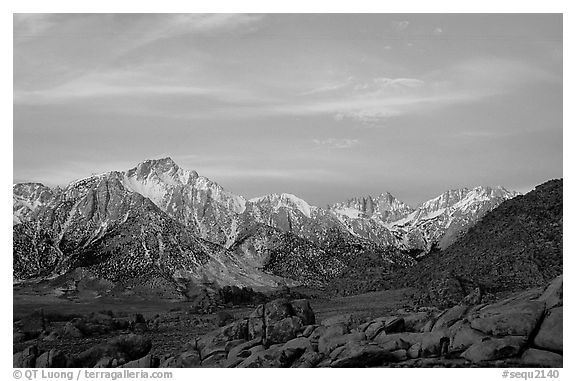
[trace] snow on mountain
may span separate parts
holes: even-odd
[[[13,224],[17,224],[28,221],[31,215],[36,209],[45,204],[60,190],[54,190],[39,183],[21,183],[13,185]]]
[[[504,201],[520,194],[516,192],[511,192],[502,187],[485,187],[479,186],[471,189],[465,188],[446,191],[439,196],[423,203],[412,213],[403,218],[389,224],[389,228],[402,238],[398,245],[409,250],[415,249],[421,250],[425,253],[432,249],[436,245],[443,249],[449,246],[487,213]]]
[[[273,209],[273,211],[277,211],[283,208],[289,208],[296,209],[308,218],[311,218],[311,213],[312,207],[305,201],[299,198],[292,194],[284,193],[280,194],[271,194],[264,196],[253,198],[248,201],[253,205],[253,210],[255,211],[263,205]]]
[[[373,198],[372,196],[352,198],[344,202],[334,204],[328,208],[335,214],[351,218],[370,218],[374,217],[385,222],[391,222],[399,219],[405,216],[409,213],[413,211],[413,208],[399,200],[387,192]]]
[[[408,265],[412,259],[396,249],[426,253],[436,246],[446,248],[487,213],[505,200],[518,195],[501,187],[481,187],[450,190],[414,209],[388,193],[380,195],[354,198],[325,209],[312,205],[292,194],[270,194],[248,200],[225,190],[221,186],[196,172],[182,169],[170,158],[145,161],[124,172],[113,171],[74,181],[63,189],[51,189],[40,184],[14,184],[13,199],[15,277],[21,279],[65,272],[75,267],[88,265],[93,273],[117,278],[149,271],[197,280],[208,277],[221,284],[268,285],[283,283],[277,275],[316,284],[340,273],[350,263],[365,253],[376,253],[386,261],[402,266]]]
[[[205,177],[199,176],[196,172],[182,169],[170,158],[154,160],[148,160],[125,172],[123,183],[127,188],[148,198],[169,215],[185,225],[190,227],[201,237],[213,242],[225,245],[231,244],[237,233],[238,217],[245,209],[245,201],[243,197],[235,195],[226,191],[218,184]]]
[[[198,282],[207,279],[221,285],[233,285],[257,287],[274,287],[287,282],[282,278],[262,272],[223,247],[198,237],[192,229],[170,216],[149,199],[129,187],[126,174],[122,172],[111,172],[75,181],[34,211],[33,221],[15,225],[13,231],[14,280],[19,281],[29,279],[60,276],[80,268],[91,276],[118,284],[136,279],[147,279],[151,276],[169,283],[177,280],[187,279]],[[160,168],[159,173],[145,177],[151,179],[157,176],[179,181],[169,184],[178,188],[181,184],[196,181],[192,176],[181,176],[177,172]],[[137,181],[131,185],[149,185],[140,189],[161,189],[153,181],[141,183]],[[167,188],[169,194],[174,189]]]

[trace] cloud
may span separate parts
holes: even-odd
[[[262,15],[240,14],[222,14],[174,14],[157,16],[157,20],[154,26],[145,28],[141,40],[139,44],[147,44],[158,40],[175,37],[188,34],[209,34],[226,32],[236,30],[242,28],[246,28],[250,31],[255,30],[255,26],[265,17]]]
[[[410,22],[405,20],[401,21],[392,21],[391,24],[391,28],[394,32],[398,32],[398,33],[402,32],[408,28],[410,24]]]
[[[158,97],[201,98],[221,102],[240,104],[247,102],[265,102],[264,98],[257,95],[254,91],[238,87],[228,83],[213,83],[196,78],[194,70],[182,70],[171,65],[147,65],[143,64],[122,69],[107,69],[97,72],[93,72],[74,79],[62,85],[44,89],[34,90],[14,90],[14,104],[50,104],[77,103],[96,100],[104,101],[109,100],[115,103],[120,97],[125,100]]]
[[[441,27],[437,27],[432,31],[432,35],[435,36],[439,36],[443,34],[443,29]]]
[[[300,93],[300,95],[312,95],[332,92],[350,87],[354,80],[354,77],[351,76],[342,81],[336,82],[338,81],[327,83],[322,85]]]
[[[359,139],[346,139],[328,138],[326,139],[313,139],[313,143],[318,146],[333,149],[346,149],[350,148],[359,144]]]
[[[13,16],[14,28],[14,35],[15,39],[19,38],[32,38],[41,36],[43,34],[53,26],[55,25],[54,14],[15,13]]]

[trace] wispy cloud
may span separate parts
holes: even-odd
[[[326,139],[313,139],[313,143],[317,146],[322,147],[333,149],[346,149],[350,148],[359,144],[359,139],[350,139],[344,138],[340,139],[336,138],[328,138]]]
[[[144,29],[139,45],[150,43],[158,40],[175,37],[188,34],[203,34],[227,32],[242,28],[246,28],[250,31],[255,30],[257,24],[263,20],[264,15],[240,14],[172,14],[156,16],[156,21],[150,28],[150,25]]]
[[[14,29],[14,33],[15,37],[38,37],[55,25],[54,16],[53,14],[45,14],[23,13],[17,13],[13,15]]]

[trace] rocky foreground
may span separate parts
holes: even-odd
[[[364,321],[352,314],[333,316],[318,323],[307,299],[279,299],[257,306],[248,317],[231,322],[215,330],[188,342],[174,355],[159,356],[152,353],[152,340],[138,333],[147,329],[156,322],[140,319],[129,323],[103,318],[89,320],[78,318],[68,321],[62,332],[53,334],[80,336],[89,331],[129,328],[131,333],[118,336],[75,355],[67,355],[55,348],[39,354],[38,346],[32,345],[14,354],[14,367],[282,367],[483,367],[518,366],[563,367],[563,320],[562,275],[554,280],[545,288],[532,289],[491,304],[481,304],[480,294],[472,294],[461,303],[448,309],[425,308]]]

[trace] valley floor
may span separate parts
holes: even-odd
[[[169,302],[157,300],[144,300],[83,297],[72,301],[49,293],[39,294],[37,288],[31,290],[25,287],[14,287],[13,296],[13,322],[34,320],[31,315],[37,315],[41,309],[47,321],[45,331],[63,330],[68,321],[75,317],[84,317],[94,313],[110,313],[117,319],[131,320],[137,314],[141,314],[148,321],[159,322],[142,334],[152,340],[152,355],[159,357],[174,355],[186,343],[218,327],[220,316],[224,312],[230,314],[235,320],[248,316],[255,306],[248,306],[225,308],[211,314],[199,314],[191,312],[192,302]],[[310,303],[318,321],[334,316],[349,313],[360,318],[372,318],[393,313],[398,310],[412,307],[408,295],[411,289],[402,289],[374,292],[353,296],[328,298],[320,296],[316,291],[308,290],[312,297]],[[37,345],[40,352],[56,348],[69,355],[76,354],[96,345],[107,341],[123,333],[119,330],[79,338],[73,337],[60,337],[54,340],[43,335],[30,340],[25,339],[14,343],[13,352],[16,353],[33,344]]]

